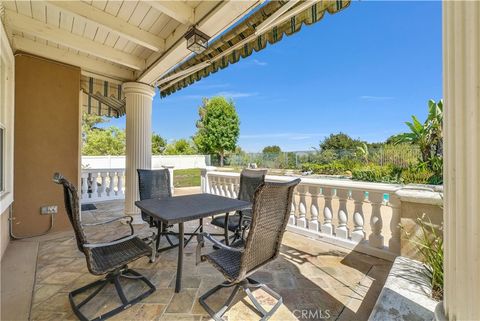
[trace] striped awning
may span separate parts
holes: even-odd
[[[350,0],[296,1],[291,0],[289,1],[271,1],[229,31],[224,35],[210,44],[208,48],[203,52],[190,58],[159,79],[157,83],[162,97],[167,96],[217,71],[237,62],[242,58],[248,57],[255,51],[259,51],[265,48],[268,44],[272,45],[280,41],[284,35],[291,35],[299,31],[303,25],[310,25],[319,21],[324,17],[325,13],[334,14],[345,8],[350,4]]]
[[[119,117],[125,114],[125,100],[122,91],[122,86],[120,83],[97,79],[92,77],[82,76],[81,81],[81,86],[83,94],[82,101],[82,107],[83,111],[89,114],[93,114],[102,116]]]

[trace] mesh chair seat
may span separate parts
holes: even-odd
[[[237,279],[240,272],[242,252],[234,251],[226,249],[220,249],[215,251],[208,254],[202,255],[202,258],[208,261],[228,279],[232,281]],[[244,240],[239,240],[231,245],[231,247],[240,248],[244,247]]]
[[[229,215],[228,220],[228,230],[234,232],[239,228],[240,222],[240,214],[236,213],[233,215]],[[218,227],[223,228],[225,228],[225,216],[227,215],[217,215],[219,216],[215,216],[211,221],[211,224]],[[242,227],[246,227],[249,225],[249,221],[244,219],[251,219],[251,210],[244,210],[243,212],[242,210],[243,216],[244,221],[243,219]]]
[[[120,268],[133,261],[144,256],[150,256],[153,250],[143,241],[137,237],[117,244],[88,249],[86,251],[91,258],[91,271],[98,275],[105,274]]]

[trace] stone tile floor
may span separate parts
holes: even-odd
[[[270,320],[331,320],[356,321],[367,320],[391,267],[391,263],[381,259],[343,249],[332,245],[287,232],[284,238],[280,257],[253,275],[254,279],[265,283],[283,296],[284,303]],[[193,240],[186,248],[183,276],[183,290],[176,295],[173,290],[176,268],[177,249],[163,252],[153,264],[143,257],[129,266],[150,278],[157,288],[156,292],[138,304],[116,316],[110,320],[210,320],[209,316],[198,303],[198,297],[211,288],[223,281],[222,275],[206,262],[195,266],[195,250],[196,244]],[[68,301],[68,292],[87,284],[99,278],[88,273],[84,257],[76,248],[75,241],[71,233],[63,234],[56,239],[44,241],[39,244],[34,293],[30,316],[31,320],[76,320]],[[113,308],[120,303],[112,287],[107,286],[95,300],[82,309],[90,318]],[[234,305],[227,313],[225,319],[231,321],[259,320],[259,316],[253,311],[250,302],[243,293],[239,292]],[[84,212],[83,219],[88,222],[99,221],[120,215],[123,211],[123,201],[97,203],[97,210]],[[98,240],[113,239],[128,228],[120,223],[115,223],[108,226],[88,230],[89,237]],[[226,297],[228,289],[208,299],[210,305],[219,306]],[[127,293],[132,296],[142,290],[135,281],[127,280]],[[256,293],[267,306],[273,303],[270,297],[260,289]],[[139,233],[147,233],[145,226]],[[213,230],[213,226],[207,226],[206,230]],[[209,245],[205,250],[213,250]]]

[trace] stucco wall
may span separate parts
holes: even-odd
[[[59,211],[55,218],[55,231],[64,230],[70,228],[64,209],[62,188],[52,182],[53,173],[59,171],[78,185],[79,176],[80,120],[79,98],[80,82],[80,69],[24,54],[17,53],[15,59],[15,107],[14,186],[15,203],[13,207],[15,220],[15,224],[13,228],[15,235],[22,236],[42,233],[48,229],[50,218],[46,215],[40,215],[40,207],[47,205],[58,205]]]
[[[401,224],[404,229],[401,234],[401,254],[400,255],[419,260],[423,259],[419,255],[415,244],[412,243],[412,240],[416,240],[417,236],[421,236],[421,229],[418,224],[417,219],[425,215],[425,221],[430,220],[434,226],[439,227],[442,225],[443,219],[443,210],[441,206],[437,205],[406,202],[402,202],[402,211]],[[443,233],[439,232],[440,236]]]
[[[8,245],[10,239],[8,223],[9,223],[8,218],[9,214],[9,210],[7,208],[0,216],[0,258],[3,258],[3,255]]]

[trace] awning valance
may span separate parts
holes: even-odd
[[[291,0],[289,1],[271,1],[212,43],[203,53],[193,56],[159,79],[158,84],[162,98],[167,96],[229,65],[237,62],[242,58],[248,57],[254,51],[259,51],[263,49],[269,44],[273,44],[281,40],[284,34],[288,36],[299,31],[303,24],[310,25],[322,19],[326,12],[333,14],[345,8],[350,4],[350,0],[297,1]]]
[[[82,110],[89,114],[94,114],[102,116],[119,117],[125,114],[125,102],[122,91],[122,85],[119,83],[86,76],[82,76],[81,81],[81,87],[83,92],[82,103]]]

